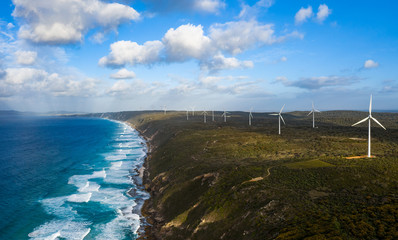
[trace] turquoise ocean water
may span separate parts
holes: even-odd
[[[2,114],[0,120],[0,239],[136,239],[138,230],[142,232],[144,221],[140,214],[140,206],[148,195],[141,187],[141,180],[136,170],[142,166],[146,151],[144,141],[135,130],[123,123],[101,119],[83,118],[42,117],[11,115]]]

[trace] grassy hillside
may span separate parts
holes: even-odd
[[[153,238],[170,239],[398,239],[398,114],[386,113],[373,113],[375,117],[386,127],[387,132],[379,127],[372,127],[372,154],[375,158],[345,159],[350,156],[367,155],[367,123],[354,127],[349,126],[367,116],[365,112],[332,111],[316,115],[316,128],[312,129],[312,117],[307,117],[305,112],[294,112],[284,115],[287,125],[282,127],[282,135],[278,135],[278,117],[265,114],[254,114],[253,127],[248,126],[247,113],[236,112],[224,123],[218,111],[215,123],[208,116],[207,123],[203,124],[203,116],[193,116],[187,121],[183,112],[158,113],[146,112],[127,112],[104,116],[130,121],[149,141],[153,147],[151,155],[147,162],[148,171],[146,186],[152,197],[144,209],[153,225]]]

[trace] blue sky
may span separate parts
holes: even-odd
[[[160,109],[164,104],[170,109],[185,109],[193,106],[197,109],[237,110],[274,111],[286,103],[286,111],[309,110],[313,100],[319,110],[363,110],[367,108],[370,94],[374,94],[374,109],[398,109],[398,29],[396,13],[398,4],[393,1],[319,1],[255,0],[251,1],[197,0],[122,0],[118,1],[100,0],[51,0],[4,0],[0,4],[0,109],[12,109],[24,111],[75,111],[94,112],[151,109]]]

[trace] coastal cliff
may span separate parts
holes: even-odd
[[[187,121],[183,112],[162,113],[158,112],[122,112],[101,116],[129,122],[145,137],[149,146],[149,153],[145,165],[144,184],[151,197],[144,205],[142,211],[150,225],[142,239],[348,239],[393,239],[397,239],[398,197],[398,133],[397,114],[381,114],[377,117],[390,129],[387,135],[382,129],[374,129],[373,151],[377,157],[373,159],[361,158],[348,159],[344,157],[364,155],[366,148],[366,128],[353,128],[348,125],[361,116],[360,112],[328,112],[319,121],[319,129],[311,129],[311,120],[304,118],[304,113],[287,113],[285,119],[289,126],[284,128],[281,136],[277,135],[276,120],[270,117],[257,118],[250,128],[244,113],[236,113],[225,123],[218,119],[203,124],[203,116],[193,116]]]

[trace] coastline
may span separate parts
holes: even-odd
[[[150,155],[153,148],[151,143],[149,139],[135,126],[130,122],[124,120],[112,119],[113,118],[99,117],[108,120],[113,121],[124,124],[138,132],[139,137],[143,140],[141,144],[145,143],[146,147],[144,147],[145,156],[142,165],[138,166],[130,171],[137,174],[131,175],[131,179],[136,185],[137,189],[131,188],[127,191],[127,195],[135,198],[137,191],[143,191],[149,195],[148,198],[143,198],[136,202],[137,205],[133,208],[132,213],[136,214],[140,216],[140,226],[136,233],[138,237],[137,239],[153,239],[152,234],[148,234],[148,232],[152,233],[150,215],[146,214],[145,209],[148,201],[150,201],[151,197],[150,193],[147,189],[148,184],[145,184],[149,181],[148,176],[149,174],[147,170],[148,159],[150,158]]]
[[[126,121],[121,121],[128,125],[139,133],[140,137],[141,137],[145,140],[146,148],[146,155],[143,164],[140,169],[135,169],[138,173],[139,178],[141,178],[141,185],[145,191],[149,194],[149,198],[145,199],[142,204],[138,207],[137,212],[140,212],[141,217],[145,219],[141,224],[142,229],[138,232],[138,236],[137,240],[152,239],[160,239],[155,230],[158,225],[156,221],[156,215],[154,209],[150,206],[152,206],[152,197],[150,189],[150,182],[148,169],[150,160],[152,156],[151,155],[155,147],[152,142],[150,137],[146,136],[143,131],[130,122]]]
[[[395,181],[388,172],[374,172],[375,168],[395,166],[395,153],[384,153],[384,149],[394,147],[395,141],[379,142],[375,151],[380,161],[346,160],[341,156],[355,155],[363,149],[357,146],[364,142],[357,140],[361,133],[361,129],[347,127],[356,117],[356,113],[348,118],[339,112],[332,112],[320,120],[320,128],[312,135],[308,134],[309,127],[305,127],[306,119],[297,118],[301,113],[293,113],[288,116],[294,125],[286,129],[282,137],[276,134],[273,127],[274,119],[265,117],[260,120],[265,123],[249,127],[242,112],[227,123],[211,122],[204,124],[198,116],[195,121],[186,121],[182,113],[171,113],[167,115],[156,112],[120,112],[101,114],[101,117],[123,121],[137,131],[145,141],[147,148],[147,153],[140,168],[136,169],[137,177],[142,177],[142,185],[150,197],[142,204],[140,215],[144,217],[147,224],[141,225],[139,239],[295,239],[320,236],[326,238],[356,236],[359,240],[362,232],[353,232],[346,223],[361,224],[362,219],[355,214],[359,211],[377,214],[392,210],[388,217],[393,217],[394,207],[398,200],[395,195],[391,195],[393,185],[377,185],[379,179],[389,183]],[[359,177],[353,161],[360,161],[363,165],[363,174],[372,177],[376,181],[364,183],[367,188],[358,188],[357,183]],[[378,217],[370,220],[369,225],[376,229]],[[385,115],[383,120],[395,126],[390,115]],[[382,222],[380,226],[388,229],[392,227],[389,222]],[[398,127],[394,129],[393,136],[398,136]],[[367,189],[377,189],[379,193],[372,193]],[[378,236],[376,232],[369,232],[369,236]],[[336,123],[330,123],[329,116],[334,118]],[[382,132],[375,131],[375,136],[381,136]],[[334,154],[336,148],[340,150],[339,155]],[[307,160],[315,157],[320,160]]]

